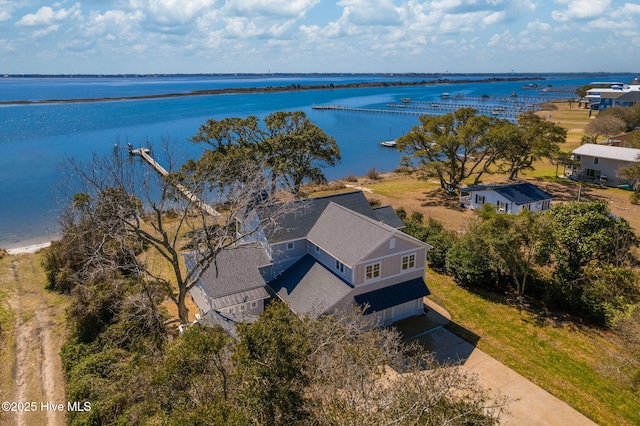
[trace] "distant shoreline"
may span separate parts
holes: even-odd
[[[428,81],[414,81],[410,82],[396,81],[385,81],[333,84],[324,84],[310,85],[292,84],[284,86],[249,87],[200,90],[181,93],[155,94],[145,95],[89,98],[56,99],[40,100],[22,100],[0,101],[0,105],[29,105],[52,104],[83,103],[139,100],[199,96],[206,96],[226,94],[263,93],[270,93],[317,90],[327,90],[357,88],[379,88],[413,86],[426,86],[456,84],[534,81],[545,80],[541,77],[526,77],[498,77],[483,79],[439,79]]]

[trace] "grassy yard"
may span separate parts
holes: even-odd
[[[428,271],[427,281],[432,294],[431,298],[450,311],[454,323],[450,330],[464,337],[464,329],[469,330],[480,337],[477,347],[572,406],[598,423],[607,425],[640,424],[640,395],[621,388],[613,378],[606,375],[606,367],[612,367],[610,354],[622,350],[613,335],[569,322],[551,319],[541,319],[535,315],[505,303],[501,295],[474,293],[458,287],[451,278]]]

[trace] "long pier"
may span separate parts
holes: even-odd
[[[409,102],[396,105],[388,105],[390,109],[363,108],[338,105],[313,105],[311,109],[320,110],[347,111],[386,114],[413,115],[438,115],[442,113],[441,111],[454,111],[463,107],[471,107],[477,109],[480,113],[515,120],[518,114],[524,112],[524,110],[513,108],[509,108],[496,106],[484,107],[474,104],[450,103],[428,103],[425,105],[416,104],[412,106]]]
[[[421,115],[422,113],[416,111],[402,110],[377,109],[373,108],[365,108],[353,107],[338,105],[317,105],[313,104],[312,109],[321,110],[332,110],[343,111],[364,112],[375,113],[400,114],[417,115]]]
[[[177,183],[173,185],[190,201],[197,205],[202,210],[215,218],[221,215],[209,205],[201,200],[186,187],[181,184]],[[130,154],[139,156],[144,160],[155,170],[161,175],[165,177],[169,175],[168,171],[154,159],[149,154],[150,150],[147,148],[130,149],[129,150]]]

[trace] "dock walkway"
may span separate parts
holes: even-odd
[[[201,200],[186,187],[184,185],[176,183],[175,186],[187,199],[197,205],[202,210],[215,218],[221,215],[209,205]],[[162,176],[168,176],[169,172],[152,157],[149,155],[150,150],[147,148],[129,149],[130,154],[139,156],[147,162],[155,170]]]

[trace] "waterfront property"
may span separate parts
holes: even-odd
[[[313,317],[346,309],[355,304],[362,306],[367,314],[373,315],[378,325],[386,325],[423,312],[423,298],[429,294],[424,279],[427,252],[430,246],[402,232],[403,223],[391,207],[372,208],[361,191],[297,201],[294,211],[280,216],[236,245],[219,253],[217,270],[211,267],[191,291],[194,300],[205,318],[230,323],[239,319],[250,320],[263,311],[266,302],[271,298],[283,300],[296,315]],[[255,207],[246,220],[237,222],[238,230],[259,222],[259,217],[267,217],[274,207],[267,204]]]
[[[572,151],[572,158],[580,162],[580,166],[567,166],[567,173],[572,179],[597,183],[610,186],[615,186],[629,184],[629,182],[619,178],[618,173],[621,168],[635,162],[640,162],[640,149],[628,148],[615,146],[594,144],[585,144]]]
[[[484,204],[488,203],[496,206],[497,211],[501,213],[516,214],[523,210],[538,212],[547,210],[551,207],[552,195],[532,184],[523,181],[523,183],[503,184],[494,184],[470,186],[461,189],[460,205],[472,209],[481,208]]]
[[[596,111],[601,111],[610,107],[618,106],[623,107],[633,106],[640,101],[640,78],[635,78],[628,84],[618,82],[614,83],[601,83],[595,82],[591,85],[600,86],[587,90],[586,98],[590,104],[590,109]]]

